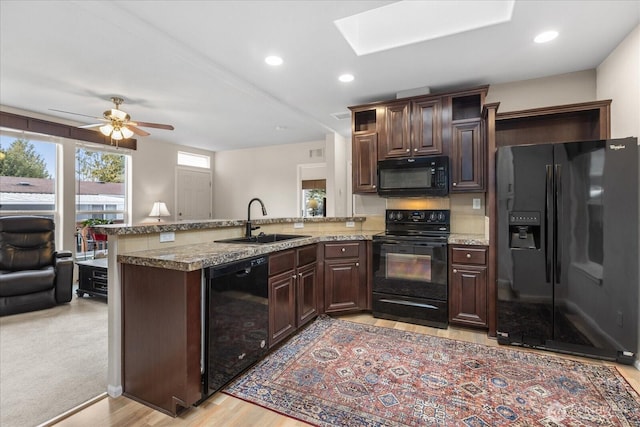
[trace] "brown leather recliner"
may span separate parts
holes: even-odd
[[[54,221],[48,218],[33,216],[11,216],[0,218],[0,316],[49,308],[72,300],[73,261],[71,251],[56,251],[54,240]]]

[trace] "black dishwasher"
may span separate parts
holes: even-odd
[[[205,291],[203,360],[204,369],[202,379],[202,399],[209,397],[258,360],[267,352],[268,334],[268,256],[261,256],[229,263],[205,269]]]

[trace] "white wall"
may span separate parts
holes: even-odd
[[[611,106],[611,137],[616,138],[631,136],[640,137],[640,26],[637,26],[597,68],[597,89],[598,97],[614,99]],[[638,320],[638,341],[640,344],[640,319]],[[638,190],[640,205],[640,178],[636,186]],[[636,367],[640,370],[640,358],[636,359]],[[640,270],[640,255],[637,266]],[[640,300],[639,302],[638,313],[640,313]]]
[[[599,99],[613,99],[611,107],[611,138],[619,138],[631,136],[640,137],[640,26],[637,26],[597,68],[597,95]]]
[[[300,143],[218,152],[215,157],[213,184],[213,198],[214,202],[213,219],[245,219],[247,215],[247,204],[254,197],[259,197],[265,204],[269,218],[300,217],[297,203],[298,198],[297,187],[298,164],[325,163],[326,153],[326,141],[314,141]],[[262,218],[262,213],[255,205],[252,209],[252,218]],[[321,148],[325,154],[323,157],[311,157],[310,152]]]
[[[177,220],[175,187],[176,183],[177,153],[181,151],[210,156],[211,160],[211,168],[213,168],[215,156],[214,152],[156,141],[151,137],[137,139],[137,151],[130,151],[132,159],[132,203],[131,222],[135,224],[151,220],[147,217],[155,200],[164,201],[171,215],[166,221],[173,221]]]
[[[486,103],[500,102],[498,113],[510,111],[516,111],[535,108],[594,101],[598,99],[596,91],[596,70],[588,70],[535,79],[491,85],[486,98]]]

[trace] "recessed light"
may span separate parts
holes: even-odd
[[[272,55],[265,58],[265,62],[269,65],[273,66],[277,66],[282,65],[283,61],[283,60],[281,57]]]
[[[537,35],[534,39],[535,44],[536,43],[544,43],[549,42],[553,40],[558,37],[558,32],[556,31],[547,31]]]
[[[354,76],[351,74],[343,74],[338,77],[339,81],[347,83],[347,82],[351,82],[354,80]]]

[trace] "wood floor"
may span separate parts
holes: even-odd
[[[246,426],[279,427],[308,426],[308,424],[277,414],[271,411],[218,392],[198,407],[191,408],[175,419],[122,396],[117,398],[106,397],[75,413],[59,421],[47,424],[63,427],[138,426],[208,426],[242,427]],[[339,317],[345,320],[421,333],[493,346],[498,346],[496,341],[487,337],[485,333],[450,327],[445,330],[373,318],[369,313]],[[620,365],[615,365],[636,391],[640,392],[640,372],[633,367]],[[607,363],[589,359],[556,355],[560,357],[565,357],[590,363]]]

